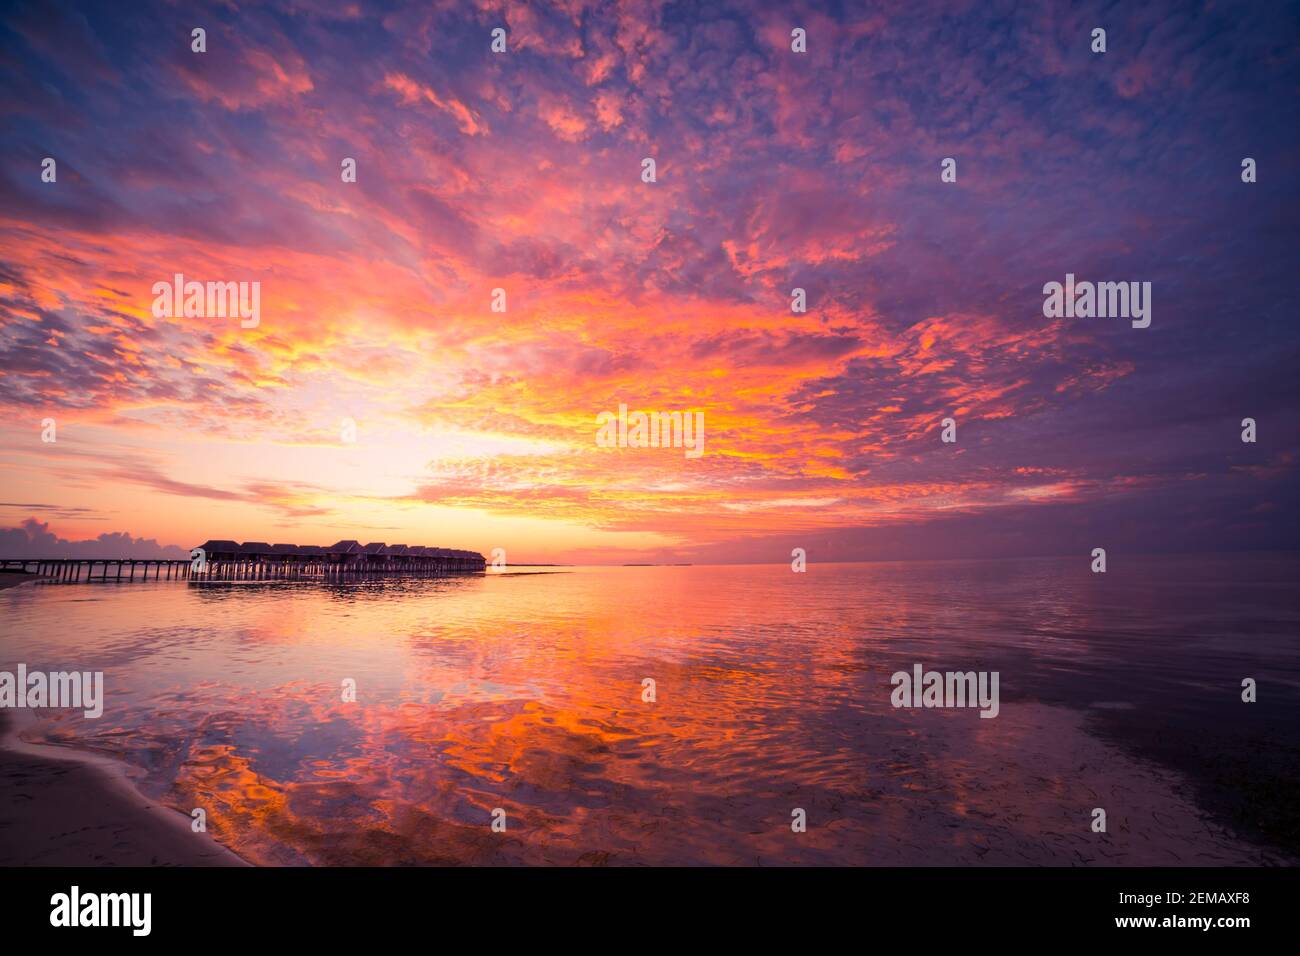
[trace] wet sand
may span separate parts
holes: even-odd
[[[132,787],[124,772],[102,757],[66,752],[61,748],[26,744],[15,736],[5,715],[0,714],[0,866],[246,866],[245,862],[205,834],[192,832],[188,817],[146,799]]]

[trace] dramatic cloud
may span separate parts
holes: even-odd
[[[208,537],[306,540],[400,537],[536,560],[631,560],[653,554],[716,560],[780,560],[789,543],[818,534],[839,558],[1075,549],[1075,530],[1124,519],[1147,548],[1294,546],[1297,447],[1293,261],[1300,165],[1295,124],[1275,104],[1294,103],[1296,20],[1284,7],[1166,12],[1107,7],[1108,53],[1088,50],[1099,9],[914,3],[871,12],[843,5],[724,2],[686,9],[652,0],[591,4],[415,3],[377,9],[284,1],[246,8],[217,3],[196,11],[154,1],[75,14],[32,4],[5,15],[0,51],[0,488],[9,501],[49,503],[5,518],[41,517],[63,538],[90,537],[103,520],[181,547]],[[1066,276],[1153,283],[1153,323],[1043,317],[1042,286]],[[618,408],[704,412],[706,454],[596,447],[595,416]],[[154,316],[152,285],[179,274],[198,281],[261,282],[261,320]],[[208,52],[190,52],[190,29],[206,23]],[[1239,442],[1242,417],[1259,421],[1259,443]],[[1259,183],[1240,182],[1242,157],[1259,161]],[[491,29],[507,28],[508,53],[490,52]],[[943,418],[957,419],[957,444],[938,441]],[[791,27],[807,30],[808,53],[790,51]],[[957,159],[957,183],[940,182],[942,158]],[[57,160],[57,182],[40,180],[44,157]],[[655,159],[657,182],[642,182],[643,159]],[[791,312],[794,289],[805,290],[807,312]]]

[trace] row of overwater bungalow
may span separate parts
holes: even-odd
[[[482,555],[471,551],[376,542],[364,545],[354,540],[342,540],[328,547],[210,540],[197,547],[202,553],[202,571],[192,570],[189,577],[200,579],[258,579],[304,577],[348,577],[370,575],[419,575],[432,576],[485,571],[486,561]]]

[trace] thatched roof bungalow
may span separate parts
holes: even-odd
[[[298,556],[300,561],[304,563],[319,563],[325,559],[325,549],[318,546],[304,545],[298,547]]]
[[[408,546],[404,544],[387,545],[383,553],[388,558],[391,563],[400,564],[404,564],[407,562],[409,550]]]
[[[486,562],[482,555],[469,551],[426,546],[388,545],[382,542],[373,542],[363,546],[354,539],[345,539],[327,547],[250,541],[241,544],[231,540],[210,539],[201,546],[208,561],[229,566],[231,572],[242,576],[249,563],[262,566],[253,572],[256,576],[323,573],[329,575],[352,568],[359,571],[401,571],[413,573],[484,570]]]
[[[325,549],[328,560],[334,563],[356,563],[363,559],[364,550],[358,541],[350,539],[344,539]]]
[[[240,546],[237,542],[230,540],[214,540],[209,540],[198,546],[204,553],[208,561],[227,561],[235,559],[240,554]]]

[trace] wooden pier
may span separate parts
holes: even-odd
[[[169,559],[0,559],[0,571],[17,571],[38,575],[46,580],[73,583],[87,581],[179,580],[189,577],[190,561]]]
[[[0,571],[18,571],[39,575],[43,580],[55,583],[146,581],[150,580],[237,581],[307,579],[338,581],[383,577],[430,577],[485,572],[486,562],[481,554],[461,550],[376,543],[364,546],[355,541],[341,541],[329,547],[210,540],[192,550],[194,557],[185,559],[0,559]]]

